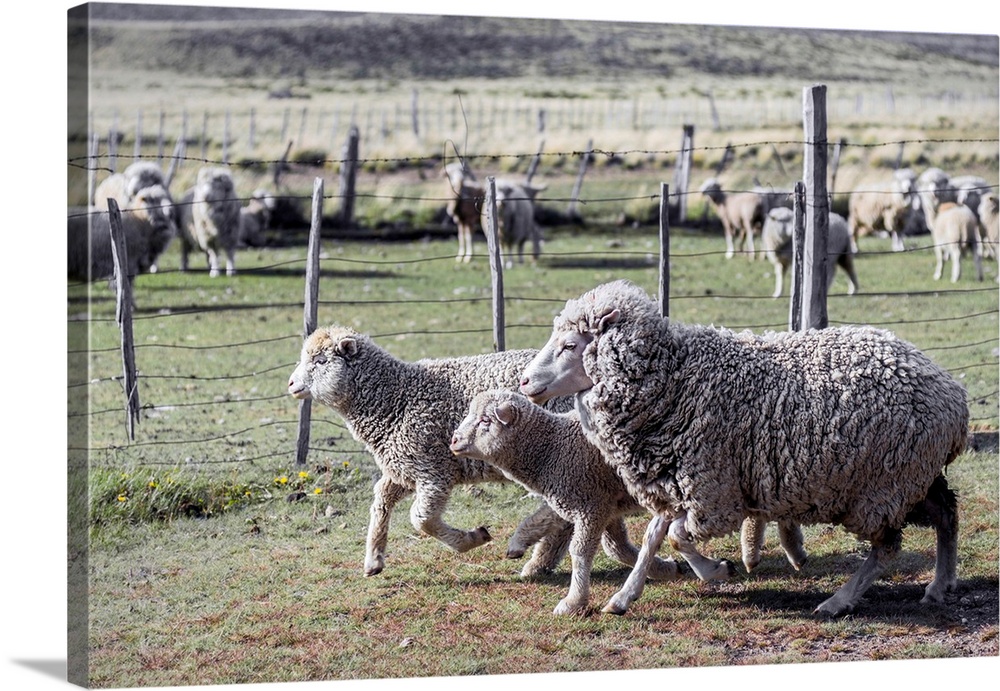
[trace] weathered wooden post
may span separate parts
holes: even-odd
[[[545,142],[544,137],[540,142],[538,150],[534,157],[532,159],[526,173],[526,182],[530,183],[539,166]]]
[[[489,176],[486,181],[484,204],[485,216],[486,221],[483,230],[487,240],[489,260],[491,272],[492,287],[494,351],[499,352],[505,350],[505,318],[502,256],[497,217],[495,177]]]
[[[803,181],[806,189],[805,202],[805,236],[803,256],[803,291],[801,329],[824,328],[828,325],[826,301],[827,289],[826,271],[829,218],[829,198],[827,194],[827,152],[826,111],[826,85],[814,85],[803,90],[803,119],[805,134],[804,170]]]
[[[660,220],[659,291],[660,312],[663,317],[669,317],[670,251],[669,210],[669,185],[661,182],[660,207]]]
[[[799,181],[795,184],[793,196],[793,229],[791,279],[791,293],[789,309],[789,331],[801,331],[802,317],[802,288],[803,254],[805,239],[805,188],[803,182]]]
[[[418,96],[418,91],[415,87],[411,93],[411,111],[412,131],[415,136],[419,136],[419,119]]]
[[[674,184],[674,192],[677,196],[677,212],[676,217],[679,223],[685,222],[687,218],[687,192],[689,187],[692,164],[694,125],[686,123],[683,127],[681,150],[675,171]]]
[[[307,338],[318,326],[319,276],[319,262],[322,216],[324,184],[322,178],[318,177],[314,181],[312,204],[312,214],[306,261],[306,273],[304,305],[303,338]],[[311,407],[311,400],[305,399],[299,402],[299,415],[298,434],[296,446],[296,466],[304,466],[306,462],[310,437]]]
[[[341,207],[339,217],[341,227],[347,228],[352,227],[355,197],[355,188],[358,163],[360,134],[356,125],[352,125],[343,149],[340,176],[340,187]]]
[[[133,161],[140,161],[142,154],[143,122],[143,115],[141,109],[137,111],[135,136],[133,150]]]
[[[121,333],[121,346],[123,366],[123,387],[126,399],[126,427],[130,439],[135,440],[135,425],[138,421],[140,408],[132,322],[132,314],[133,300],[131,278],[128,272],[128,262],[127,249],[120,211],[117,202],[114,198],[108,198],[107,203],[108,207],[112,254],[116,292],[116,320]]]

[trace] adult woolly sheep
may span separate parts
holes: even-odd
[[[525,371],[520,390],[536,402],[574,393],[587,438],[601,449],[630,491],[654,516],[647,529],[639,559],[622,590],[610,600],[604,611],[623,613],[641,592],[645,565],[668,531],[673,546],[735,532],[746,514],[769,520],[838,524],[873,546],[857,572],[815,611],[828,617],[850,612],[899,550],[905,523],[934,526],[937,534],[936,570],[921,602],[940,602],[957,584],[957,502],[941,471],[965,449],[969,417],[965,390],[945,371],[910,344],[881,329],[853,326],[759,335],[673,322],[660,316],[657,305],[643,290],[625,280],[602,285],[569,302],[554,322],[553,335]]]
[[[463,357],[404,361],[392,356],[366,336],[346,327],[334,325],[315,330],[304,342],[299,363],[291,374],[287,392],[297,399],[313,399],[331,408],[343,418],[355,439],[365,444],[383,474],[374,487],[363,574],[376,575],[384,569],[390,513],[398,501],[411,494],[415,495],[410,512],[411,523],[419,532],[434,537],[460,553],[489,542],[492,538],[485,526],[468,531],[449,526],[442,517],[454,485],[506,481],[505,476],[495,467],[480,460],[456,457],[449,448],[452,432],[465,415],[472,396],[479,391],[498,388],[517,389],[520,373],[537,351],[517,350]],[[555,562],[541,565],[551,570],[563,555],[551,555]],[[568,410],[570,401],[555,402]]]
[[[226,257],[226,274],[232,277],[235,273],[235,253],[240,231],[240,203],[235,194],[235,187],[232,176],[227,169],[219,167],[202,167],[198,172],[195,186],[184,195],[178,207],[179,227],[181,242],[181,271],[187,271],[189,267],[189,253],[196,249],[203,251],[207,258],[210,276],[214,277],[220,274],[220,253],[224,252]]]
[[[572,574],[569,592],[555,607],[554,614],[584,613],[589,603],[590,573],[595,554],[603,541],[607,552],[631,567],[635,564],[638,551],[628,538],[624,517],[642,512],[643,508],[630,496],[621,480],[603,459],[599,450],[585,439],[576,411],[553,413],[533,404],[521,394],[508,390],[491,390],[477,393],[470,402],[467,414],[455,430],[450,446],[454,454],[489,462],[515,481],[541,496],[553,511],[574,527],[569,551],[572,558]],[[679,575],[675,561],[657,559],[649,576],[658,579],[673,579]]]
[[[700,186],[700,192],[713,204],[715,211],[723,225],[726,243],[726,258],[733,258],[738,243],[742,248],[745,244],[750,259],[755,259],[754,235],[760,233],[765,218],[765,207],[761,196],[753,192],[724,192],[717,178],[709,178]]]
[[[917,203],[916,197],[917,179],[915,172],[910,168],[896,170],[888,182],[875,185],[858,187],[851,192],[848,204],[848,223],[850,231],[852,253],[858,253],[858,239],[865,234],[878,231],[885,231],[890,234],[894,251],[904,250],[903,232],[909,217]]]
[[[160,185],[140,189],[131,200],[130,207],[121,209],[122,226],[128,263],[126,271],[130,277],[155,270],[156,261],[178,231],[174,222],[170,195]],[[109,212],[92,207],[76,209],[68,215],[68,276],[85,280],[113,279],[114,269]]]
[[[774,267],[775,281],[774,298],[780,297],[783,289],[783,276],[792,262],[792,239],[794,232],[794,214],[792,210],[784,207],[777,207],[769,212],[762,231],[762,242],[766,256]],[[858,281],[854,266],[853,255],[851,247],[851,233],[847,222],[840,214],[830,213],[828,225],[827,252],[827,272],[828,288],[833,284],[836,267],[840,266],[847,274],[849,282],[847,294],[852,295],[858,290]]]
[[[967,249],[972,255],[974,264],[979,282],[984,279],[982,263],[982,246],[980,242],[979,220],[977,214],[964,204],[953,202],[945,202],[938,207],[931,222],[931,227],[934,246],[935,260],[934,280],[940,280],[946,258],[950,258],[952,263],[951,278],[952,283],[959,281],[961,271],[961,256]]]
[[[514,253],[516,248],[518,264],[524,264],[524,246],[530,240],[532,244],[532,259],[537,263],[541,250],[541,233],[534,216],[534,192],[517,183],[506,183],[502,185],[496,184],[496,212],[498,224],[498,234],[505,259],[505,268],[512,268],[514,263]],[[483,212],[482,226],[486,228],[486,216],[488,212],[484,207]]]

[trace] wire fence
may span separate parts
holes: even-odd
[[[201,465],[252,464],[288,465],[295,456],[294,430],[297,421],[281,382],[295,364],[294,359],[304,334],[292,325],[302,306],[302,284],[284,281],[266,300],[237,304],[218,299],[219,278],[210,290],[185,287],[188,274],[167,268],[137,287],[136,350],[140,384],[147,389],[140,438],[126,442],[119,422],[122,379],[119,348],[109,335],[117,328],[113,309],[100,309],[100,302],[111,299],[100,284],[70,283],[69,322],[86,322],[92,337],[84,350],[70,350],[69,356],[86,357],[90,370],[68,386],[91,402],[85,409],[71,409],[70,418],[87,425],[92,434],[89,447],[72,449],[108,463],[157,466],[191,462]],[[877,289],[852,296],[831,293],[827,298],[836,305],[851,303],[870,325],[907,332],[932,357],[963,363],[948,367],[954,376],[969,383],[972,426],[996,428],[998,400],[997,284],[968,282],[945,288],[928,283],[927,288],[904,290]],[[454,254],[432,245],[413,252],[406,247],[388,257],[373,256],[368,243],[336,240],[337,252],[327,251],[321,260],[321,273],[346,277],[336,298],[321,297],[320,306],[327,313],[403,311],[421,306],[439,314],[460,310],[489,313],[492,296],[486,291],[464,296],[428,290],[425,295],[407,295],[401,286],[395,298],[348,296],[342,286],[366,280],[350,276],[357,269],[391,279],[404,268],[430,273],[454,264]],[[757,294],[745,289],[720,291],[699,285],[689,291],[675,286],[670,293],[671,304],[711,305],[711,313],[723,315],[714,323],[736,330],[780,330],[788,328],[768,290]],[[602,267],[623,274],[647,274],[660,247],[653,233],[627,250],[606,246],[568,251],[545,249],[544,264]],[[533,292],[522,286],[503,296],[514,314],[543,315],[516,319],[505,327],[510,333],[530,333],[529,341],[541,343],[551,327],[551,317],[574,293]],[[488,342],[491,327],[423,324],[418,326],[383,318],[381,324],[400,323],[400,328],[384,328],[368,334],[379,343],[414,337],[428,338],[427,352],[447,352],[446,344],[466,335]],[[254,339],[252,327],[235,339],[232,332],[216,333],[212,343],[162,342],[157,334],[181,332],[217,318],[220,312],[248,324],[287,320],[288,329]],[[337,418],[321,416],[313,419],[314,439],[309,451],[324,457],[362,459],[366,455]],[[257,248],[258,261],[240,271],[241,275],[305,277],[305,247],[283,246],[280,252]],[[706,262],[724,262],[725,249],[719,240],[714,248],[705,243],[672,244],[669,259],[676,273],[700,273]],[[540,205],[576,201],[586,206],[616,207],[635,201],[656,201],[655,194],[542,198]],[[918,256],[929,267],[935,249],[929,237],[901,252],[866,248],[866,258]],[[141,302],[159,290],[176,292],[196,301],[143,311]],[[213,419],[215,431],[187,435],[185,417]],[[621,156],[627,151],[562,151],[551,156]],[[311,173],[339,165],[342,160],[324,160],[302,165]],[[413,200],[444,205],[449,199],[444,194],[414,195]],[[101,165],[93,159],[70,159],[69,166],[90,169]],[[947,143],[974,146],[998,140],[962,139]],[[830,324],[858,323],[838,318],[840,311],[832,308]],[[848,146],[900,146],[911,142],[896,141]],[[674,156],[680,151],[651,149],[644,154]],[[341,203],[342,194],[323,194],[323,201]],[[193,162],[216,165],[225,161],[189,158]],[[240,383],[240,394],[234,395],[224,387]],[[803,147],[807,142],[765,142]],[[304,201],[307,195],[287,194],[286,198]],[[423,164],[441,164],[439,159],[429,158]],[[531,158],[537,153],[504,155]],[[203,388],[211,390],[204,398],[196,393]],[[673,194],[698,195],[687,189]],[[480,157],[495,162],[498,154]],[[366,158],[364,164],[385,162]],[[378,199],[383,195],[357,192]]]

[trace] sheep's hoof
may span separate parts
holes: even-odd
[[[518,559],[524,556],[525,550],[523,549],[509,549],[506,553],[506,559]]]
[[[475,530],[477,538],[481,540],[480,544],[484,544],[493,540],[491,535],[485,526],[481,526]]]
[[[560,601],[553,611],[553,614],[558,615],[582,615],[586,614],[587,608],[586,603],[570,603],[565,600]]]
[[[365,568],[364,573],[365,577],[368,577],[376,575],[382,572],[385,566],[381,564],[374,566]]]
[[[619,616],[624,615],[627,611],[627,607],[618,605],[614,600],[610,600],[602,609],[602,612]]]

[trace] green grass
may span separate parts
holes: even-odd
[[[459,526],[489,525],[497,541],[461,556],[411,532],[405,501],[393,515],[386,572],[371,579],[361,575],[371,484],[379,472],[333,412],[314,406],[308,464],[294,466],[297,405],[284,391],[301,342],[305,250],[290,239],[289,247],[243,251],[238,257],[239,275],[231,279],[179,273],[176,247],[167,252],[158,274],[137,277],[135,334],[142,410],[134,441],[125,434],[114,305],[104,285],[70,286],[70,316],[90,311],[89,460],[91,663],[94,687],[484,674],[969,655],[967,644],[934,635],[955,624],[950,608],[920,608],[916,602],[932,568],[933,540],[930,530],[910,529],[894,572],[875,585],[860,614],[834,623],[814,620],[808,612],[852,572],[862,546],[839,529],[814,526],[805,531],[810,561],[799,575],[791,572],[770,535],[765,561],[753,574],[716,587],[691,580],[651,585],[627,616],[560,619],[549,614],[567,588],[568,562],[554,576],[526,583],[517,577],[521,562],[504,560],[504,541],[534,505],[517,486],[499,485],[456,490],[446,519]],[[454,241],[376,242],[323,241],[319,321],[351,324],[403,359],[491,351],[490,280],[481,237],[478,256],[470,266],[453,262]],[[847,282],[838,275],[828,304],[832,323],[879,323],[916,343],[964,382],[976,428],[997,430],[997,264],[987,261],[984,284],[966,274],[957,285],[931,281],[933,259],[927,249],[892,254],[886,240],[865,238],[858,261],[861,294],[842,297]],[[539,347],[564,301],[600,282],[626,276],[655,293],[658,250],[655,229],[591,228],[585,232],[551,228],[542,261],[505,272],[508,347]],[[771,299],[772,273],[766,262],[723,258],[721,235],[676,227],[671,242],[671,317],[681,320],[757,330],[785,328],[788,299]],[[997,584],[997,467],[994,455],[969,453],[955,463],[949,475],[961,498],[960,579],[972,590]],[[601,554],[595,566],[593,602],[599,606],[618,588],[628,571]],[[707,552],[738,561],[738,539],[734,535],[706,545]],[[996,619],[975,634],[995,650]],[[857,643],[873,636],[889,641],[874,653]],[[638,540],[644,521],[638,516],[631,526]]]

